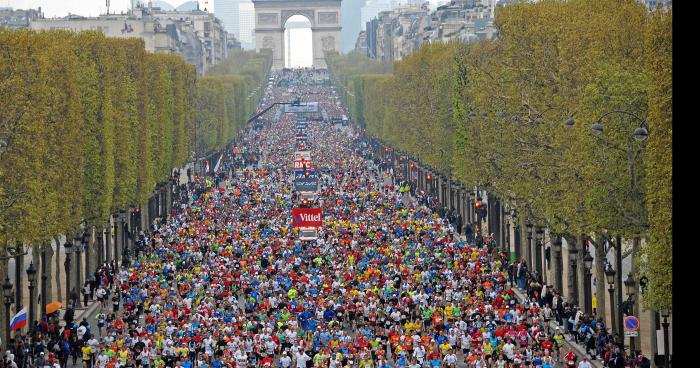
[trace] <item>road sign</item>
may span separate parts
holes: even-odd
[[[639,320],[634,316],[626,316],[624,320],[624,327],[626,331],[637,331],[639,328]]]
[[[639,331],[637,330],[633,331],[625,331],[625,337],[638,337],[639,335]]]
[[[322,227],[322,210],[319,208],[292,208],[292,223],[293,227]]]

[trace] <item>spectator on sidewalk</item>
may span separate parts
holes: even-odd
[[[90,285],[88,281],[85,281],[85,282],[82,289],[84,307],[87,307],[90,299]]]

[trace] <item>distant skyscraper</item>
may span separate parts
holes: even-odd
[[[379,12],[384,11],[388,11],[392,9],[395,5],[393,0],[367,0],[366,5],[361,8],[361,30],[366,30],[366,23],[376,16]]]
[[[229,33],[233,33],[236,38],[240,40],[239,15],[239,10],[238,6],[240,0],[214,0],[214,9],[215,17],[219,18],[223,22],[225,30]]]
[[[255,19],[254,4],[250,1],[242,1],[238,3],[239,22],[238,22],[239,34],[235,34],[241,42],[241,48],[248,50],[255,50],[255,35],[254,37]]]
[[[341,35],[341,49],[343,53],[351,52],[354,49],[357,37],[360,31],[363,27],[361,15],[361,9],[365,6],[366,0],[343,0],[341,4],[341,24],[342,28]]]

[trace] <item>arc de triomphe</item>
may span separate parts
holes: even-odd
[[[253,0],[255,11],[256,50],[267,49],[272,49],[273,57],[273,69],[278,70],[284,68],[284,27],[287,20],[294,15],[302,15],[308,18],[311,23],[313,46],[313,67],[318,68],[327,68],[323,52],[330,51],[341,51],[341,21],[340,16],[341,0]]]

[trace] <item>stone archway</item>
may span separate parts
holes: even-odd
[[[330,51],[341,51],[341,36],[340,15],[341,0],[253,0],[255,15],[256,50],[271,49],[273,56],[273,69],[278,70],[284,68],[284,25],[289,18],[295,15],[302,15],[308,18],[311,23],[313,46],[313,67],[318,68],[327,68],[324,53]]]

